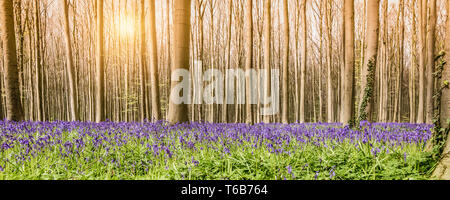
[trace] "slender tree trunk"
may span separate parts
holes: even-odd
[[[417,123],[425,123],[425,117],[424,113],[425,103],[425,97],[426,93],[425,88],[425,79],[426,55],[426,39],[427,17],[427,5],[426,0],[419,0],[419,7],[420,17],[419,21],[420,25],[419,32],[419,50],[420,48],[419,57],[419,95]]]
[[[324,120],[323,115],[323,89],[322,85],[323,77],[322,73],[323,71],[323,25],[324,1],[322,0],[320,0],[320,8],[319,6],[320,11],[319,16],[319,33],[320,37],[319,54],[319,86],[318,84],[319,90],[319,122],[321,122]]]
[[[268,94],[263,96],[271,96],[271,20],[271,0],[264,0],[264,28],[265,26],[264,33],[264,67],[267,71],[266,74],[265,83],[267,87],[265,89],[265,93]],[[270,116],[266,115],[264,117],[264,121],[265,123],[269,123],[271,118]]]
[[[156,34],[155,11],[155,0],[151,0],[153,1],[150,1],[150,53],[151,57],[150,68],[150,77],[152,88],[151,86],[152,98],[152,119],[157,120],[161,120],[160,103],[159,87],[158,74],[158,60]],[[189,64],[187,64],[187,67],[189,67]],[[189,36],[187,39],[189,40]],[[189,53],[188,56],[189,58]]]
[[[416,43],[417,39],[416,28],[416,19],[415,6],[416,0],[412,0],[410,5],[412,14],[412,27],[411,52],[412,56],[411,60],[410,75],[410,85],[409,89],[410,89],[409,95],[410,97],[410,123],[415,123],[416,121],[416,90],[415,73],[417,64],[416,53]]]
[[[433,123],[434,113],[434,102],[433,98],[434,92],[434,76],[435,60],[434,62],[435,56],[435,42],[436,24],[437,20],[436,9],[436,0],[430,0],[429,11],[430,9],[429,15],[430,13],[429,20],[428,28],[427,45],[427,54],[426,77],[426,91],[427,89],[426,96],[426,123],[431,124]]]
[[[253,67],[253,11],[253,0],[246,0],[245,17],[246,40],[245,45],[246,53],[245,70],[249,72]],[[253,115],[253,111],[251,103],[252,92],[251,89],[251,79],[255,77],[246,76],[246,123],[253,124],[254,122]],[[251,75],[251,73],[248,74]],[[231,26],[231,21],[230,24]]]
[[[301,62],[300,77],[300,96],[299,100],[300,106],[300,112],[299,110],[300,117],[299,122],[303,124],[306,120],[305,119],[305,111],[306,113],[305,106],[305,91],[306,75],[307,55],[307,25],[306,20],[307,22],[306,15],[306,8],[307,0],[303,0],[303,4],[301,5],[302,13],[302,54],[301,58],[302,58]]]
[[[2,34],[1,33],[1,38],[4,44],[3,49],[3,55],[5,70],[4,69],[5,77],[6,103],[7,120],[16,121],[20,121],[24,120],[23,110],[22,105],[20,100],[19,79],[18,66],[17,62],[16,47],[16,43],[14,23],[14,19],[13,0],[2,0],[0,3],[0,20],[1,25],[0,26]]]
[[[3,76],[0,76],[0,120],[4,120],[5,119],[4,115],[3,102],[3,98],[1,94],[3,94],[3,90],[2,92],[3,86]],[[0,73],[3,74],[4,74],[1,67],[3,64],[3,62],[2,64],[0,60]],[[2,44],[1,38],[0,40],[0,49],[3,49]]]
[[[143,121],[147,118],[148,118],[147,113],[146,96],[147,98],[146,89],[146,81],[147,77],[145,71],[147,70],[145,70],[147,66],[146,51],[146,46],[145,19],[145,0],[140,0],[140,5],[141,9],[140,18],[141,43],[141,52],[140,57],[141,55],[140,72],[140,103],[140,120]],[[149,2],[152,3],[153,1]]]
[[[371,116],[369,110],[370,106],[373,96],[373,87],[374,83],[377,59],[378,44],[379,24],[379,0],[370,0],[367,4],[368,13],[367,11],[367,21],[367,49],[365,59],[365,64],[362,70],[361,85],[362,90],[361,91],[359,107],[359,121],[363,121],[368,119]]]
[[[189,54],[190,40],[189,38],[190,28],[191,0],[174,0],[174,7],[173,12],[174,20],[174,58],[171,71],[174,72],[175,70],[182,69],[189,70]],[[169,116],[168,121],[171,123],[175,123],[184,122],[188,121],[188,106],[184,102],[180,104],[175,103],[172,99],[169,99]],[[171,89],[174,89],[176,85],[177,85],[181,82],[177,80],[171,80]],[[187,91],[183,91],[184,93]]]
[[[100,122],[105,120],[105,106],[104,102],[105,98],[104,89],[105,82],[104,75],[104,37],[104,32],[103,9],[103,0],[97,0],[97,39],[96,44],[97,48],[96,63],[96,71],[97,73],[95,79],[95,118],[96,122]]]
[[[331,12],[332,10],[331,6],[332,2],[330,1],[326,1],[326,20],[325,20],[327,31],[327,121],[330,122],[334,122],[334,110],[333,103],[334,95],[332,81],[332,16]]]
[[[77,105],[75,99],[75,88],[74,65],[72,51],[72,44],[70,35],[69,16],[69,12],[68,5],[69,7],[67,0],[62,0],[64,15],[64,30],[66,45],[67,66],[68,88],[69,105],[70,119],[71,121],[75,121],[78,120]]]
[[[167,41],[166,45],[167,45],[166,51],[167,57],[166,76],[166,89],[166,99],[168,100],[170,96],[170,79],[172,60],[173,56],[172,55],[172,40],[171,42],[172,36],[171,38],[172,30],[170,25],[171,21],[170,18],[171,0],[166,0],[166,18],[167,16],[166,22],[167,20],[166,27]],[[166,108],[166,113],[165,115],[167,120],[168,116],[168,111]],[[192,120],[195,120],[195,118],[192,118]],[[194,107],[195,109],[195,105],[194,103]]]
[[[44,117],[43,116],[43,107],[42,96],[43,84],[42,86],[41,62],[40,29],[40,9],[39,7],[40,1],[35,1],[34,11],[35,17],[34,16],[35,34],[35,83],[36,91],[35,89],[36,94],[34,95],[38,98],[36,98],[36,103],[37,119],[38,121],[42,121]]]
[[[355,55],[354,48],[354,0],[344,0],[344,39],[345,43],[344,54],[344,79],[342,80],[343,86],[342,105],[340,118],[341,122],[345,125],[349,124],[353,118],[354,98],[354,85],[353,81],[354,77],[354,67],[355,63],[354,59]]]
[[[282,103],[282,122],[285,123],[289,123],[289,115],[288,111],[289,107],[289,57],[289,41],[290,43],[289,36],[289,17],[288,0],[284,0],[282,1],[283,5],[283,28],[282,26],[283,32],[284,41],[283,46],[283,67],[282,71],[283,75],[282,81],[283,79],[282,87],[283,85],[282,92],[282,98],[283,96]]]

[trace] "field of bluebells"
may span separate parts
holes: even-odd
[[[426,179],[432,163],[423,149],[427,140],[431,135],[431,125],[424,125],[388,123],[362,123],[359,129],[350,129],[339,124],[258,124],[254,125],[234,124],[195,123],[171,125],[163,121],[156,122],[134,123],[105,122],[101,123],[83,122],[23,122],[19,123],[0,121],[0,180],[6,179],[97,180],[143,179],[148,180],[290,180],[294,179],[307,180],[357,180]]]

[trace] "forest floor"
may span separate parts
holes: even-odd
[[[406,180],[428,179],[433,163],[424,149],[425,142],[430,138],[432,126],[423,124],[365,123],[358,129],[350,129],[339,124],[318,123],[314,124],[258,124],[254,125],[238,124],[193,123],[170,126],[165,122],[126,123],[114,122],[93,123],[89,122],[25,122],[19,123],[0,121],[0,180],[4,179],[99,180],[143,179],[148,180],[326,180]]]

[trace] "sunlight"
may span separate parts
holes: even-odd
[[[136,23],[133,17],[129,16],[125,16],[120,19],[120,20],[118,28],[120,33],[122,37],[131,38],[134,36],[135,30],[135,23]]]

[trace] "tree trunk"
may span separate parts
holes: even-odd
[[[450,27],[450,15],[447,14],[446,30],[445,43],[445,48],[446,54],[444,58],[446,62],[446,64],[442,73],[442,82],[447,83],[447,87],[443,89],[441,99],[441,106],[440,117],[441,127],[448,129],[450,124],[450,90],[448,84],[450,80],[450,36],[450,29],[447,27]],[[450,138],[447,134],[447,136],[441,159],[436,168],[432,174],[432,178],[450,180]],[[448,14],[450,11],[450,1],[447,1],[445,5],[446,5]]]
[[[245,70],[249,72],[253,67],[253,14],[252,10],[253,6],[253,0],[246,0],[245,17],[246,40],[245,46],[246,52],[246,57]],[[253,111],[251,103],[252,92],[251,89],[251,83],[250,81],[255,77],[250,77],[251,73],[249,73],[249,76],[246,76],[246,123],[253,124],[254,122],[253,115]]]
[[[13,0],[2,0],[0,3],[0,20],[1,26],[0,24],[2,35],[1,33],[1,38],[4,44],[3,47],[3,51],[5,71],[5,79],[6,101],[6,106],[7,120],[16,121],[20,121],[24,120],[23,110],[20,99],[19,82],[18,66],[17,62],[16,49],[16,44],[14,24],[14,19]]]
[[[354,56],[355,58],[354,45],[354,0],[344,0],[344,37],[343,39],[345,44],[344,53],[344,67],[343,74],[344,78],[342,81],[343,87],[342,104],[341,110],[340,121],[345,125],[349,124],[353,118],[354,92],[354,86],[353,82],[354,76],[354,67],[355,63]]]
[[[140,2],[141,12],[140,19],[141,43],[141,52],[140,57],[141,55],[140,72],[140,95],[140,120],[143,121],[147,118],[148,118],[147,113],[147,108],[146,99],[147,95],[146,90],[146,81],[147,77],[145,72],[146,72],[147,63],[146,54],[146,46],[145,19],[145,0],[141,0]]]
[[[150,64],[150,75],[152,99],[152,119],[155,120],[161,120],[160,103],[159,87],[158,74],[158,60],[156,34],[155,11],[155,0],[151,0],[153,1],[150,1],[150,53],[151,57]],[[189,64],[187,64],[187,67],[189,67]],[[189,36],[187,39],[189,40]],[[188,56],[189,58],[189,54],[188,52]],[[189,49],[189,44],[188,47]]]
[[[105,82],[104,75],[104,32],[103,9],[103,0],[97,0],[97,39],[96,44],[97,48],[96,63],[96,71],[97,73],[95,79],[95,118],[96,122],[100,122],[105,120],[105,106],[104,102],[105,98],[104,89]]]
[[[35,106],[36,104],[37,119],[38,121],[42,121],[44,117],[43,116],[43,106],[42,93],[43,89],[42,80],[41,58],[40,31],[40,9],[39,7],[40,1],[35,1],[34,11],[35,17],[34,16],[35,34],[35,83],[34,83],[36,88],[35,90],[36,102]]]
[[[411,54],[412,54],[410,72],[410,84],[409,88],[410,104],[410,123],[415,123],[416,121],[416,105],[415,74],[417,64],[416,53],[416,43],[417,39],[416,30],[416,21],[415,6],[416,0],[412,0],[410,5],[412,14],[412,29]]]
[[[282,26],[283,32],[284,41],[283,46],[283,67],[282,71],[283,75],[282,81],[283,79],[282,87],[283,85],[282,92],[282,98],[283,96],[282,103],[282,122],[285,123],[289,123],[289,115],[288,111],[289,107],[288,102],[289,104],[289,49],[289,41],[290,43],[289,36],[289,19],[288,0],[284,0],[282,1],[283,5],[283,28]]]
[[[362,121],[366,120],[371,116],[369,111],[370,105],[373,95],[373,87],[375,76],[377,57],[378,45],[379,23],[379,0],[370,0],[367,4],[367,10],[368,8],[367,17],[367,49],[365,59],[365,64],[362,70],[361,83],[361,91],[359,107],[359,120],[357,121]]]
[[[271,96],[271,4],[271,0],[264,0],[264,28],[265,26],[264,33],[264,69],[267,70],[266,75],[265,81],[266,87],[264,93],[268,94],[267,95],[263,95],[267,97]],[[265,123],[269,123],[271,118],[270,116],[266,115],[264,117],[264,121]],[[266,106],[268,105],[264,105],[262,106]]]
[[[327,1],[325,2],[326,6],[326,20],[325,20],[327,31],[327,121],[330,122],[334,122],[334,110],[333,103],[334,95],[332,81],[332,16],[331,12],[332,10],[331,6],[332,2],[331,1]]]
[[[68,93],[69,103],[70,121],[74,121],[78,120],[78,116],[75,98],[75,88],[74,65],[72,51],[72,44],[70,35],[69,18],[69,12],[68,5],[69,7],[67,0],[63,0],[62,3],[63,3],[64,19],[64,30],[66,45],[67,66],[68,88]]]
[[[302,54],[301,58],[302,58],[301,62],[300,77],[300,96],[299,100],[300,108],[299,112],[300,116],[299,122],[302,123],[306,122],[305,117],[305,92],[306,74],[307,54],[307,41],[306,12],[306,8],[307,0],[304,0],[304,1],[302,5],[302,35]]]
[[[426,34],[427,22],[426,24],[427,18],[427,5],[426,0],[419,0],[419,7],[420,17],[419,21],[420,25],[419,32],[419,50],[420,48],[419,57],[419,95],[417,123],[424,123],[425,121],[424,109],[425,105],[425,97],[426,93],[425,88],[425,79],[426,55]]]
[[[427,90],[426,95],[426,123],[431,124],[433,123],[434,113],[434,102],[433,98],[434,92],[434,85],[435,52],[435,42],[436,24],[437,20],[436,11],[436,0],[430,0],[430,12],[428,28],[427,45],[427,54],[426,77],[426,86]]]
[[[175,70],[182,69],[189,70],[189,62],[190,32],[190,28],[191,0],[175,0],[174,3],[173,15],[174,19],[174,57],[171,71],[174,72]],[[171,123],[179,123],[188,121],[188,106],[183,102],[179,104],[173,102],[172,97],[169,100],[169,116],[168,121]],[[171,80],[171,89],[174,89],[176,85],[177,85],[181,82],[177,80]],[[183,91],[184,94],[188,91]]]

